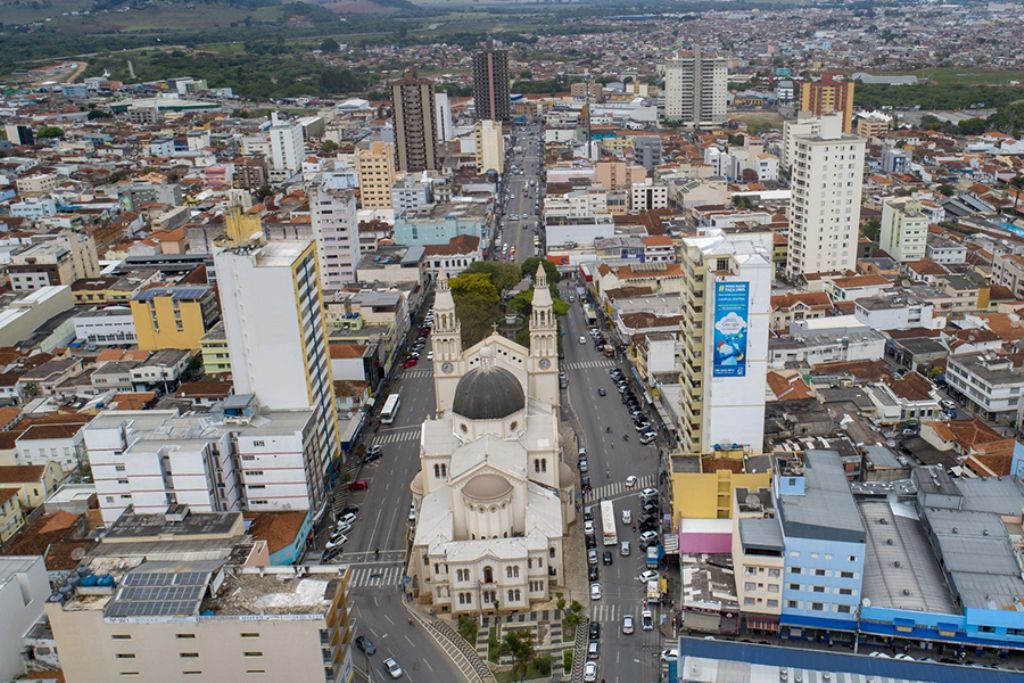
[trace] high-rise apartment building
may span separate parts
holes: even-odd
[[[313,233],[316,240],[322,286],[326,291],[338,290],[356,281],[356,267],[360,256],[357,210],[354,186],[354,177],[349,173],[324,173],[317,176],[307,191],[309,201]]]
[[[818,81],[808,81],[801,84],[801,111],[818,116],[834,113],[841,113],[843,121],[841,130],[845,133],[850,133],[852,129],[855,81],[845,78],[840,74],[826,71]]]
[[[488,119],[507,122],[511,116],[508,61],[508,51],[491,45],[473,54],[473,93],[476,117],[479,120]]]
[[[857,253],[865,149],[866,141],[854,135],[829,136],[795,136],[791,175],[792,187],[789,216],[790,222],[787,271],[789,278],[818,273],[842,273],[855,270]]]
[[[665,117],[671,120],[679,120],[684,124],[696,127],[718,125],[725,121],[726,113],[728,72],[726,58],[717,55],[704,54],[698,47],[691,52],[683,53],[665,63]]]
[[[699,236],[683,240],[682,264],[687,282],[682,295],[682,314],[684,321],[679,356],[681,370],[682,406],[680,421],[681,446],[685,454],[703,454],[719,446],[730,447],[734,445],[759,453],[763,446],[766,377],[768,358],[768,339],[771,320],[770,301],[773,273],[771,233],[727,234],[718,229],[710,229]]]
[[[320,274],[313,240],[291,240],[283,239],[219,252],[215,258],[222,313],[236,394],[254,394],[262,405],[274,410],[313,409],[317,450],[322,472],[334,464],[340,453],[337,412],[335,405]]]
[[[479,174],[492,170],[496,171],[500,174],[504,172],[505,148],[501,122],[492,120],[478,120],[474,125],[475,148],[475,161]]]
[[[395,148],[392,143],[381,141],[372,141],[368,147],[359,149],[356,154],[356,169],[359,177],[360,199],[361,207],[365,209],[390,209],[392,205],[391,200],[391,189],[395,182]]]
[[[14,145],[30,145],[34,144],[34,134],[32,129],[28,126],[13,124],[9,124],[4,127],[7,140]]]
[[[299,122],[279,120],[275,113],[270,130],[271,164],[274,171],[288,175],[298,172],[301,168],[304,155],[304,146],[302,126]]]
[[[920,202],[912,198],[889,198],[883,202],[879,239],[880,247],[894,259],[901,263],[922,260],[925,256],[925,252],[929,221],[928,215],[923,212]]]
[[[437,126],[438,141],[443,143],[454,139],[454,128],[451,104],[448,93],[435,93],[435,103]]]
[[[402,172],[417,172],[425,170],[437,170],[440,165],[440,151],[438,140],[437,112],[433,80],[418,78],[414,70],[409,72],[401,79],[391,82],[390,87],[398,167]]]
[[[842,115],[837,113],[815,116],[809,113],[799,112],[795,120],[786,120],[783,125],[783,137],[781,148],[780,168],[786,171],[790,170],[795,151],[795,139],[800,136],[819,136],[829,138],[834,138],[842,135]]]

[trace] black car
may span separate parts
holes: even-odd
[[[592,506],[584,506],[584,521],[593,521],[594,519],[593,514],[593,510]]]
[[[359,510],[359,507],[354,505],[349,505],[340,510],[335,517],[340,518],[344,516],[349,513],[358,514]]]
[[[604,565],[612,565],[613,561],[613,554],[609,551],[605,551],[602,555],[602,560]]]
[[[589,474],[583,474],[581,477],[581,487],[588,490],[592,488],[591,485],[591,480]]]
[[[371,656],[376,653],[376,648],[372,642],[364,636],[360,635],[355,640],[357,646],[365,655]]]
[[[600,640],[601,627],[599,622],[592,621],[589,626],[589,640]]]
[[[591,534],[585,536],[585,542],[587,549],[591,549],[596,548],[596,540],[595,536]]]
[[[599,387],[598,391],[598,395],[601,396],[606,396],[607,394],[606,389],[603,387]]]
[[[598,581],[599,577],[599,572],[597,566],[588,566],[588,580],[592,582]]]

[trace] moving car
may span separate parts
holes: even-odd
[[[653,630],[653,612],[649,609],[643,609],[641,616],[642,629],[645,631],[649,631]]]
[[[408,521],[413,523],[416,519],[416,509],[414,504],[410,506],[408,517]]]
[[[607,395],[606,389],[603,387],[599,387],[598,390],[598,395],[603,397]]]
[[[613,565],[613,556],[611,551],[604,551],[602,560],[604,565]]]
[[[677,661],[678,657],[678,648],[670,648],[662,651],[661,654],[661,661],[665,663],[673,662]]]
[[[587,343],[586,338],[587,337],[581,336],[579,338],[579,343],[584,345]]]
[[[638,477],[635,475],[628,475],[625,481],[625,485],[627,488],[631,488],[635,487],[638,481]],[[624,523],[627,523],[624,519]]]
[[[416,366],[419,361],[415,358],[408,358],[403,364],[403,369],[408,369]]]
[[[389,657],[383,661],[383,667],[390,677],[390,678],[395,679],[402,677],[403,671],[395,659]]]
[[[654,570],[646,570],[641,572],[638,578],[639,581],[643,583],[654,580],[658,580],[659,576],[658,572]]]
[[[372,462],[382,457],[383,453],[383,447],[379,444],[375,444],[369,448],[363,458],[364,463]]]
[[[591,600],[600,600],[602,597],[602,592],[601,587],[599,583],[592,583],[590,587],[590,594]]]
[[[624,557],[628,557],[631,553],[631,545],[629,541],[624,541],[620,543],[620,555]]]
[[[376,653],[376,649],[373,643],[369,639],[362,635],[356,637],[355,641],[358,648],[366,655],[371,656]]]
[[[631,511],[627,509],[622,510],[621,520],[624,525],[628,525],[632,523],[632,516]]]
[[[621,629],[623,634],[629,635],[634,633],[634,619],[631,614],[627,614],[623,616]]]

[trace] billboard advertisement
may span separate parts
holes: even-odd
[[[715,282],[714,330],[713,343],[713,363],[712,374],[713,378],[724,377],[744,377],[746,373],[746,359],[748,330],[749,282]]]

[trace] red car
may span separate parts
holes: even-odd
[[[419,333],[424,336],[425,336],[429,335],[431,331],[431,327],[427,326],[426,326],[419,328]]]
[[[355,480],[348,485],[348,491],[359,491],[368,489],[368,483],[364,480]]]
[[[416,366],[419,361],[415,358],[409,358],[404,362],[403,367],[407,369]]]

